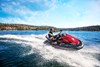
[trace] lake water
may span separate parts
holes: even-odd
[[[45,35],[49,32],[44,30],[35,31],[29,30],[31,31],[0,31],[0,67],[100,67],[100,32],[94,32],[78,31],[64,31],[64,33],[67,33],[72,35],[81,40],[84,44],[84,48],[80,50],[77,51],[73,50],[64,50],[55,48],[49,45],[42,43],[46,40]]]

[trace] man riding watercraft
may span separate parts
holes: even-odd
[[[54,27],[53,29],[52,27],[49,31],[48,35],[46,37],[47,39],[48,40],[44,41],[52,45],[61,47],[70,48],[78,49],[78,50],[84,47],[83,46],[83,45],[81,41],[73,36],[65,33],[65,34],[60,33],[62,32],[62,31],[61,29],[59,34],[55,35],[53,34],[55,31]]]
[[[50,28],[48,35],[49,38],[51,42],[51,44],[55,44],[56,45],[57,44],[56,40],[57,40],[55,35],[52,33],[56,31],[55,30],[54,28]]]

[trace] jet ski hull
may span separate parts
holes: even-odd
[[[83,44],[79,39],[80,43],[75,45],[68,43],[64,44],[66,43],[62,44],[63,43],[55,45],[54,44],[53,46],[49,40],[46,40],[44,43],[48,45],[50,45],[56,48],[61,49],[68,49],[75,50],[79,50],[83,48],[84,46]]]

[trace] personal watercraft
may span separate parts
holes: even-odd
[[[64,33],[65,34],[61,34],[62,31],[61,30],[59,34],[55,35],[54,39],[56,39],[57,45],[53,44],[55,45],[51,44],[52,43],[52,39],[51,41],[47,34],[46,39],[48,39],[44,42],[47,43],[53,46],[54,47],[61,48],[65,48],[63,49],[67,48],[71,48],[77,50],[82,49],[84,46],[82,42],[78,39],[71,35]]]

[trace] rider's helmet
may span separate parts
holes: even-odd
[[[51,33],[52,32],[55,32],[55,29],[54,28],[50,28]]]

